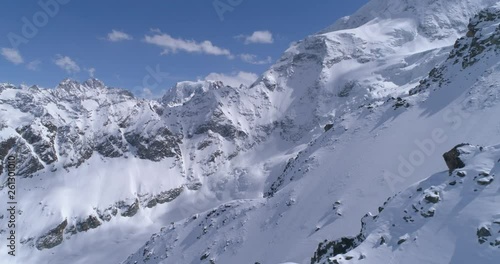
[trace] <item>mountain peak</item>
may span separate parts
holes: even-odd
[[[91,78],[89,79],[82,84],[85,86],[91,88],[102,88],[106,87],[104,83],[101,81],[95,78]]]
[[[61,89],[67,91],[76,90],[74,89],[80,90],[79,88],[80,84],[78,81],[67,78],[68,79],[65,79],[59,83],[56,89]]]
[[[340,30],[356,28],[374,20],[390,20],[409,19],[417,23],[420,33],[432,40],[438,40],[451,37],[454,38],[466,31],[468,22],[471,18],[481,10],[493,5],[498,1],[492,0],[480,0],[476,1],[462,0],[372,0],[351,16],[345,17],[339,20],[331,26],[319,33],[325,33]]]
[[[56,89],[57,90],[62,90],[67,92],[71,94],[83,94],[87,92],[92,90],[96,90],[106,88],[105,84],[101,81],[97,79],[93,78],[89,79],[85,82],[81,83],[75,80],[67,78],[60,82]]]
[[[203,94],[211,90],[216,90],[226,86],[220,81],[216,81],[206,80],[204,81],[189,81],[179,82],[173,87],[165,94],[161,100],[165,104],[171,106],[175,106],[184,104],[196,95]]]

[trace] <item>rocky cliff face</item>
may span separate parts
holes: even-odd
[[[129,155],[151,160],[158,161],[166,157],[172,157],[181,155],[179,148],[181,137],[172,133],[164,127],[153,107],[159,103],[136,99],[126,90],[108,88],[100,81],[93,79],[82,84],[69,80],[65,80],[54,89],[42,89],[35,86],[30,88],[24,87],[3,86],[1,99],[4,125],[2,129],[2,144],[6,144],[10,141],[16,141],[10,148],[3,149],[5,153],[2,158],[9,153],[17,155],[20,163],[18,174],[23,177],[30,177],[43,170],[53,170],[78,167],[94,155],[100,154],[103,158],[114,158]],[[146,129],[137,126],[140,121],[147,124]]]

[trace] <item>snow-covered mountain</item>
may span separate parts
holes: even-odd
[[[83,83],[66,80],[54,89],[0,84],[0,157],[5,165],[8,154],[17,156],[18,228],[19,246],[17,260],[23,263],[259,263],[264,264],[291,263],[455,263],[457,259],[491,264],[500,257],[496,236],[498,217],[494,204],[499,198],[495,178],[495,164],[499,158],[498,147],[462,146],[456,150],[464,167],[449,174],[441,155],[458,144],[466,142],[483,146],[496,146],[500,138],[499,109],[500,7],[495,1],[443,0],[373,0],[356,13],[290,47],[279,60],[251,86],[232,87],[213,81],[179,83],[157,101],[136,98],[125,90],[110,88],[94,78]],[[6,170],[2,167],[2,198],[7,196]],[[378,216],[365,214],[379,210]],[[2,250],[1,259],[9,259]],[[7,232],[2,224],[0,233]]]

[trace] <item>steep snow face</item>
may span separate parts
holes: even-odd
[[[493,0],[479,0],[477,1],[463,0],[373,0],[359,10],[351,16],[341,19],[331,26],[321,32],[326,32],[356,28],[361,26],[371,21],[396,20],[406,20],[418,26],[417,28],[420,34],[425,35],[433,40],[437,40],[450,37],[456,38],[467,30],[469,19],[475,15],[481,10],[487,7],[494,5],[497,1]]]
[[[497,89],[493,78],[497,78],[498,64],[496,60],[500,51],[500,5],[497,5],[481,11],[477,16],[472,19],[468,27],[469,29],[466,36],[457,40],[450,54],[445,63],[433,69],[428,77],[417,87],[411,90],[409,94],[415,94],[424,92],[437,94],[447,92],[434,92],[449,84],[459,85],[462,89],[453,89],[458,92],[467,87],[472,87],[472,91],[479,96],[484,96],[489,97],[493,103],[497,97],[493,94]],[[482,77],[478,79],[471,78],[471,75],[477,76],[479,73]],[[471,101],[468,106],[473,108],[473,102]],[[480,99],[472,98],[475,102]],[[488,87],[488,83],[494,85]],[[479,107],[476,102],[475,107]]]
[[[297,124],[312,124],[313,117],[325,118],[317,106],[326,96],[319,96],[306,87],[311,75],[329,68],[321,63],[329,50],[348,49],[347,45],[329,45],[328,40],[340,32],[314,36],[288,50],[283,59],[261,78],[255,86],[270,89],[269,98],[277,107],[272,110],[286,115],[296,114],[282,130],[281,138],[297,133],[298,143],[311,136],[311,141],[292,152],[285,152],[281,163],[267,179],[265,193],[268,198],[246,201],[236,209],[207,211],[163,230],[123,263],[170,263],[178,260],[182,263],[319,263],[328,263],[328,257],[335,257],[339,263],[362,259],[368,263],[386,263],[393,259],[397,263],[446,263],[463,258],[480,263],[491,263],[498,258],[498,246],[494,234],[498,229],[495,224],[498,214],[495,205],[498,201],[495,173],[499,147],[482,148],[470,147],[463,148],[466,179],[456,174],[450,176],[441,155],[458,143],[473,142],[486,146],[496,144],[500,139],[498,116],[500,108],[496,94],[500,82],[498,71],[499,54],[494,46],[487,44],[477,61],[465,68],[452,57],[460,47],[451,47],[420,53],[397,53],[413,49],[404,44],[399,47],[387,41],[379,62],[391,71],[385,72],[387,77],[375,79],[380,84],[396,79],[406,72],[399,85],[379,87],[380,99],[371,96],[372,104],[363,105],[364,95],[370,95],[370,90],[349,93],[351,97],[332,97],[331,111],[338,111],[339,107],[356,106],[345,112],[330,126],[310,125],[308,132],[298,130]],[[495,35],[497,19],[485,23],[494,16],[482,13],[472,21],[479,41]],[[434,66],[447,69],[444,82],[432,82],[427,88],[428,76]],[[360,221],[368,211],[374,212],[391,196],[399,190],[406,190],[391,201],[376,220],[371,215]],[[391,60],[391,55],[416,63],[408,68]],[[363,66],[348,68],[346,74],[356,75]],[[422,92],[409,94],[410,88],[419,87],[422,79]],[[462,51],[459,62],[471,55]],[[476,252],[465,257],[468,246]],[[458,41],[465,43],[475,42],[468,37]],[[405,259],[405,248],[413,259]],[[344,59],[353,62],[352,53]],[[418,63],[427,61],[425,56],[436,63]],[[487,13],[495,13],[496,8],[489,8]],[[366,69],[360,78],[368,78]],[[412,204],[420,205],[416,213]],[[380,245],[381,234],[386,244]],[[458,214],[460,219],[450,220]]]
[[[379,214],[374,216],[370,214],[363,218],[363,227],[357,241],[353,238],[345,238],[326,242],[319,246],[311,263],[386,263],[390,262],[399,263],[497,263],[500,256],[500,211],[497,206],[500,201],[498,190],[500,184],[496,178],[499,172],[500,146],[484,147],[466,145],[458,148],[458,158],[465,165],[451,173],[445,172],[438,173],[387,200],[379,209]],[[346,241],[356,241],[349,245]]]
[[[344,115],[350,115],[361,107],[375,107],[405,94],[412,88],[435,66],[446,58],[453,43],[466,32],[468,22],[479,10],[497,1],[382,1],[372,1],[347,20],[342,20],[329,29],[307,38],[290,47],[281,58],[254,86],[266,87],[273,92],[270,96],[277,116],[282,116],[284,129],[288,132],[284,140],[299,142],[306,142],[312,139],[309,135],[317,135],[321,133],[320,127],[334,123],[349,127]]]

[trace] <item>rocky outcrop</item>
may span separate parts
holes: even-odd
[[[128,206],[127,206],[124,204],[119,204],[119,206],[118,207],[122,209],[123,207],[124,211],[121,214],[121,216],[128,217],[132,217],[137,214],[138,211],[140,207],[139,205],[139,201],[137,198],[134,203],[132,205]]]
[[[22,137],[24,139],[32,146],[34,151],[41,161],[48,165],[54,163],[58,159],[54,145],[57,129],[53,124],[47,122],[46,126],[35,125],[22,127],[17,131]]]
[[[44,235],[38,238],[35,244],[36,244],[36,248],[39,250],[48,249],[55,247],[59,245],[63,242],[63,237],[64,231],[68,224],[68,222],[69,221],[65,220],[55,228],[51,230]]]
[[[129,91],[107,87],[99,80],[91,79],[83,83],[70,80],[62,81],[56,89],[44,89],[36,87],[16,87],[3,84],[0,97],[1,111],[8,111],[11,107],[25,114],[22,120],[11,120],[9,124],[0,121],[0,130],[4,131],[0,140],[0,158],[4,158],[12,149],[16,152],[18,161],[18,175],[22,177],[31,177],[41,170],[62,167],[66,169],[78,168],[96,154],[106,158],[115,158],[132,156],[156,162],[168,158],[181,156],[180,147],[182,136],[177,126],[170,128],[167,120],[162,119],[159,112],[160,102],[136,99]],[[160,112],[166,111],[162,108]]]
[[[365,234],[366,230],[366,223],[373,220],[370,214],[366,214],[363,218],[361,222],[362,227],[360,233],[355,237],[343,237],[339,239],[331,241],[325,240],[319,244],[311,260],[311,264],[321,263],[325,263],[325,260],[335,256],[345,254],[352,250],[358,246],[366,239]]]
[[[449,169],[450,174],[450,176],[453,171],[457,169],[462,168],[466,165],[464,163],[459,157],[461,153],[460,150],[461,147],[467,146],[470,144],[460,144],[455,147],[451,150],[442,155]]]
[[[500,49],[500,28],[498,28],[498,19],[500,19],[500,9],[497,7],[491,7],[481,11],[471,20],[468,26],[468,31],[465,37],[458,39],[454,45],[446,62],[430,71],[429,75],[426,79],[422,80],[416,88],[410,90],[410,95],[414,95],[426,91],[433,85],[435,89],[449,83],[453,76],[450,76],[451,68],[456,68],[455,71],[461,71],[476,65],[485,54],[492,54]]]
[[[173,201],[175,199],[184,191],[184,187],[180,187],[165,192],[161,192],[161,193],[155,196],[147,203],[147,207],[150,208],[154,207],[158,204],[162,204]]]
[[[153,134],[149,136],[145,136],[141,133],[137,133],[133,132],[125,134],[125,137],[128,143],[136,149],[136,154],[139,158],[144,159],[155,161],[159,161],[165,158],[178,156],[182,155],[179,147],[180,139],[172,134],[172,132],[166,128],[161,128]]]
[[[10,138],[0,142],[0,174],[2,174],[4,169],[3,163],[4,165],[5,161],[5,160],[11,148],[13,148],[16,141],[16,139],[14,138]]]
[[[91,229],[94,229],[100,226],[101,224],[101,223],[96,216],[89,216],[86,220],[78,222],[76,225],[76,230],[79,232],[85,232]]]
[[[101,155],[105,157],[114,158],[120,157],[127,151],[128,151],[127,145],[121,136],[114,135],[110,135],[108,136],[103,138],[103,140],[97,144],[96,149],[97,152]]]

